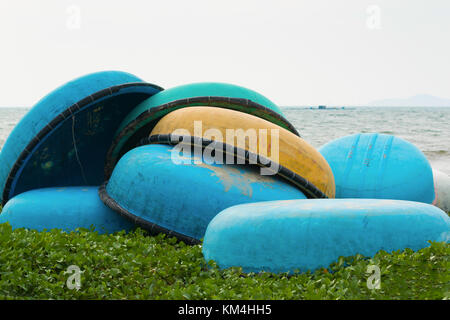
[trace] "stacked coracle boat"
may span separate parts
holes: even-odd
[[[448,211],[449,191],[448,175],[434,173],[422,152],[408,142],[394,136],[379,134],[357,134],[332,141],[317,150],[306,142],[284,116],[280,108],[259,93],[235,85],[219,83],[199,83],[180,86],[165,90],[125,72],[109,71],[91,74],[71,81],[52,92],[36,104],[13,130],[0,153],[0,193],[3,206],[0,223],[9,222],[13,228],[27,228],[41,231],[55,228],[67,231],[93,227],[100,232],[109,233],[141,227],[153,234],[164,233],[190,244],[203,243],[204,259],[215,260],[221,268],[240,266],[246,271],[291,272],[295,270],[307,271],[327,266],[341,256],[360,254],[371,256],[380,250],[419,249],[428,245],[428,241],[450,241],[450,218],[432,203]]]

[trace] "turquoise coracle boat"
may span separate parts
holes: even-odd
[[[163,233],[174,236],[187,243],[198,243],[205,233],[208,224],[215,215],[228,207],[238,204],[260,201],[294,199],[306,199],[305,195],[294,186],[275,176],[260,176],[259,167],[243,165],[210,164],[201,156],[172,154],[173,146],[153,144],[136,148],[130,151],[122,157],[115,168],[109,181],[106,186],[100,189],[100,195],[104,203],[123,216],[127,217],[141,227],[153,233]]]
[[[319,152],[324,156],[333,171],[336,187],[336,198],[369,198],[417,201],[431,204],[435,198],[432,169],[425,155],[415,146],[409,142],[395,136],[375,133],[366,133],[347,136],[332,141],[319,148]]]
[[[357,254],[371,257],[381,250],[390,251],[407,249],[418,250],[429,246],[428,240],[450,242],[450,218],[441,210],[431,205],[417,202],[393,200],[363,199],[309,199],[303,200],[273,201],[239,205],[231,207],[223,211],[212,220],[207,229],[203,244],[203,253],[206,260],[214,260],[220,268],[242,267],[245,272],[269,271],[273,273],[315,270],[322,267],[326,268],[340,257],[353,256]]]
[[[3,205],[11,198],[25,191],[47,187],[55,187],[84,185],[97,186],[104,182],[103,172],[107,150],[121,121],[135,106],[147,98],[163,89],[147,83],[131,74],[117,71],[106,71],[92,74],[73,80],[58,88],[39,101],[19,122],[8,137],[0,153],[0,195]]]
[[[234,110],[253,115],[271,122],[280,126],[298,135],[297,129],[285,119],[281,109],[271,101],[262,95],[252,90],[240,86],[224,83],[204,82],[184,85],[171,88],[160,92],[144,101],[131,111],[123,121],[118,129],[113,142],[108,152],[105,168],[105,176],[109,177],[115,165],[122,155],[136,146],[142,138],[146,137],[161,118],[173,111],[183,108],[194,106],[200,107],[205,106],[211,106]]]
[[[0,223],[9,222],[13,229],[23,228],[40,231],[55,229],[60,229],[67,232],[74,231],[78,228],[82,228],[89,229],[93,227],[100,233],[111,233],[124,230],[129,231],[135,228],[134,224],[130,221],[118,215],[102,203],[98,195],[98,187],[65,187],[61,188],[46,188],[29,191],[20,194],[8,201],[0,215]]]

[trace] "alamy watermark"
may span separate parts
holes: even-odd
[[[171,158],[174,164],[187,164],[193,161],[195,165],[203,163],[210,164],[253,164],[262,166],[260,170],[261,175],[275,175],[279,170],[279,129],[256,129],[250,128],[245,130],[240,128],[236,129],[229,128],[227,129],[209,128],[203,132],[203,126],[202,121],[194,121],[194,130],[193,134],[186,129],[177,129],[172,132],[171,136],[174,142],[178,142],[177,138],[181,137],[183,139],[172,149]],[[192,146],[190,142],[191,137],[196,137],[212,142],[205,146],[195,144],[192,158]]]
[[[376,290],[381,288],[381,272],[380,268],[376,265],[369,265],[367,268],[366,273],[370,275],[367,280],[367,288],[372,290]]]
[[[67,17],[66,24],[67,29],[72,30],[76,30],[81,28],[81,10],[80,6],[76,5],[71,5],[66,8]]]
[[[366,23],[366,27],[371,30],[380,30],[381,28],[381,10],[379,6],[377,5],[371,5],[367,7],[366,12],[367,16]]]
[[[77,265],[70,265],[64,273],[66,274],[70,274],[66,282],[66,285],[68,289],[73,290],[73,289],[78,290],[81,288],[81,275],[82,271],[80,269]]]

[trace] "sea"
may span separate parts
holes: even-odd
[[[282,108],[284,115],[296,128],[302,137],[314,147],[319,147],[328,142],[343,136],[358,133],[381,133],[395,135],[413,143],[425,154],[434,169],[450,174],[450,107],[351,107],[322,109],[290,106]],[[14,108],[0,107],[0,149],[13,128],[29,109],[25,108]]]

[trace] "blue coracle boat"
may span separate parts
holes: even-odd
[[[340,138],[330,142],[321,147],[319,151],[329,163],[334,175],[336,187],[336,198],[365,198],[388,199],[406,200],[432,203],[435,197],[434,190],[432,169],[425,155],[415,146],[409,142],[391,135],[372,133],[356,134]]]
[[[212,220],[207,229],[203,244],[203,253],[206,260],[214,260],[220,268],[242,267],[245,272],[269,271],[273,273],[315,270],[322,267],[326,268],[340,257],[353,256],[357,254],[371,257],[381,250],[389,252],[406,249],[418,250],[429,246],[429,240],[450,242],[450,218],[441,210],[434,206],[417,202],[394,200],[364,199],[306,199],[308,200],[275,201],[246,204],[231,207],[223,211]]]
[[[305,199],[304,194],[295,187],[276,176],[261,176],[259,168],[243,165],[208,164],[201,156],[173,153],[174,146],[152,144],[135,148],[124,155],[117,164],[107,185],[100,190],[100,195],[105,204],[122,215],[130,219],[141,227],[153,233],[163,233],[174,236],[187,243],[198,243],[204,235],[208,224],[214,216],[224,209],[237,204],[270,200]]]
[[[107,152],[118,126],[128,112],[143,100],[162,90],[160,87],[146,83],[132,74],[116,71],[106,71],[88,75],[69,82],[50,93],[36,104],[21,120],[15,127],[6,141],[0,153],[0,196],[3,206],[11,197],[26,191],[39,188],[84,185],[99,186],[104,180],[103,172]]]
[[[81,228],[89,229],[93,227],[100,233],[111,233],[124,230],[129,231],[135,228],[132,222],[118,215],[102,203],[98,195],[98,187],[64,187],[62,188],[46,188],[29,191],[20,194],[8,201],[0,215],[0,223],[9,222],[13,229],[23,228],[41,231],[45,230],[58,229],[69,232]]]

